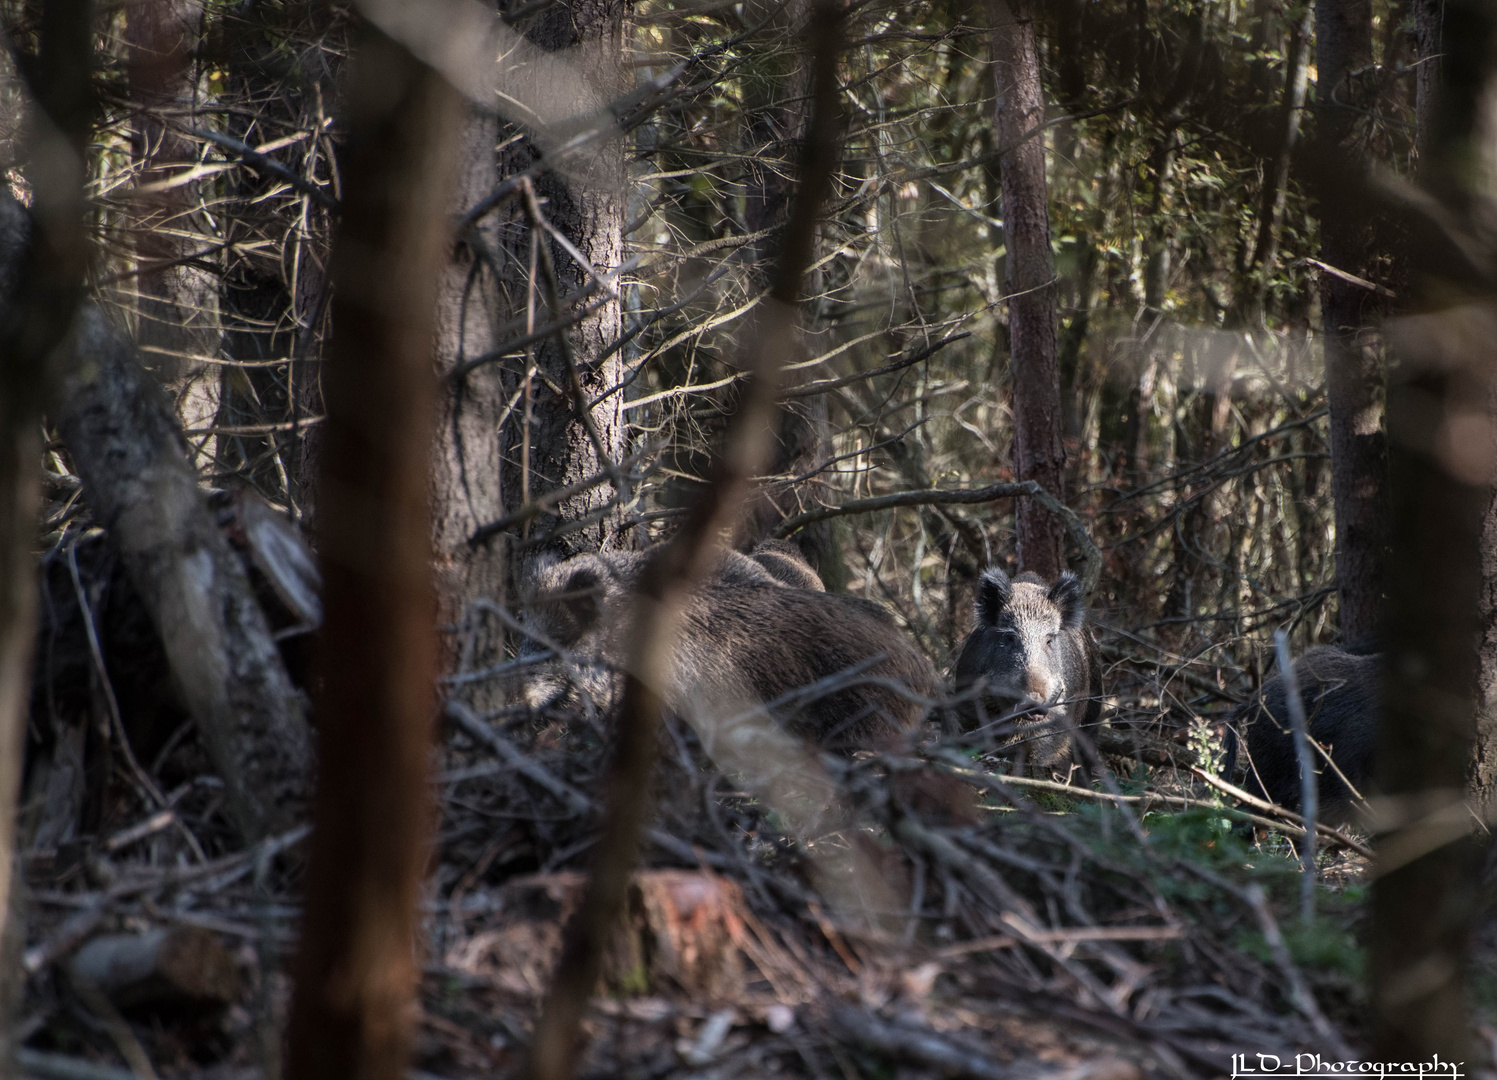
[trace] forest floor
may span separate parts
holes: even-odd
[[[1348,844],[1326,838],[1314,923],[1300,923],[1297,852],[1284,833],[1249,833],[1189,771],[1107,755],[1111,771],[1096,778],[1004,776],[1005,761],[931,739],[915,753],[794,764],[836,782],[841,800],[809,825],[712,768],[690,728],[672,723],[661,741],[656,807],[627,920],[588,1018],[585,1077],[1036,1077],[1105,1080],[1229,1075],[1232,1054],[1313,1052],[1338,1060],[1364,1051],[1362,965],[1367,861]],[[154,767],[176,779],[169,810],[145,815],[119,780],[98,832],[26,852],[28,982],[19,1014],[29,1076],[257,1077],[276,1073],[296,938],[305,826],[250,850],[235,850],[217,807],[218,787],[207,773],[179,780],[199,758],[186,738]],[[603,723],[568,723],[510,708],[490,717],[451,726],[435,763],[441,820],[423,909],[426,929],[413,1076],[460,1078],[516,1075],[570,914],[585,882],[607,749]],[[118,1004],[78,980],[80,945],[187,929],[196,948],[220,949],[219,980],[160,988]],[[1109,749],[1127,734],[1191,760],[1181,709],[1160,706],[1157,679],[1114,670]],[[1486,945],[1479,987],[1497,985],[1497,949]]]
[[[1040,770],[932,724],[906,746],[844,758],[783,746],[752,775],[720,769],[689,724],[665,723],[654,778],[655,807],[626,914],[586,1022],[585,1077],[1005,1078],[1009,1080],[1180,1080],[1230,1075],[1234,1053],[1349,1060],[1367,1051],[1364,971],[1369,855],[1365,837],[1341,830],[1320,835],[1314,918],[1303,919],[1296,826],[1260,807],[1243,810],[1217,779],[1224,718],[1253,680],[1227,662],[1142,662],[1126,634],[1101,627],[1108,696],[1101,725],[1081,734],[1069,770]],[[20,831],[25,924],[24,991],[15,1006],[25,1075],[69,1080],[276,1078],[291,993],[309,825],[244,848],[227,821],[223,788],[184,711],[173,702],[164,654],[107,545],[89,536],[49,556]],[[487,714],[458,700],[448,700],[431,770],[438,819],[425,890],[413,1077],[456,1079],[517,1075],[599,837],[612,721],[497,704]],[[1471,952],[1478,1072],[1489,1078],[1497,1028],[1497,920],[1485,920]]]

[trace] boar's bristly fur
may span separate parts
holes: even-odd
[[[1066,571],[1051,585],[1027,572],[1012,580],[1000,569],[990,568],[980,577],[976,599],[976,625],[964,644],[953,672],[956,694],[970,696],[958,712],[967,731],[1010,716],[1010,723],[996,726],[1013,732],[1012,744],[1034,765],[1054,765],[1068,758],[1071,743],[1068,720],[1085,729],[1100,717],[1102,691],[1100,658],[1088,627],[1080,579]],[[980,680],[983,688],[973,694]]]
[[[1350,819],[1352,794],[1342,776],[1359,790],[1371,773],[1380,703],[1380,653],[1357,655],[1337,647],[1314,648],[1294,662],[1294,671],[1311,738],[1327,751],[1336,768],[1331,768],[1317,750],[1311,751],[1318,773],[1318,796],[1323,820],[1338,822]],[[1249,700],[1236,708],[1229,718],[1225,775],[1230,779],[1239,755],[1238,733],[1245,739],[1249,758],[1244,790],[1297,811],[1302,801],[1299,767],[1293,742],[1286,686],[1278,673],[1266,681]]]
[[[774,539],[759,541],[749,556],[783,584],[791,587],[825,592],[825,585],[799,548],[789,541]]]
[[[920,724],[927,710],[887,684],[896,683],[922,698],[936,697],[940,683],[932,666],[877,604],[858,598],[787,585],[775,571],[788,572],[791,560],[781,556],[770,569],[752,557],[730,551],[689,599],[682,614],[667,687],[658,688],[670,709],[688,720],[713,722],[774,701],[797,689],[860,666],[846,684],[789,712],[776,709],[776,716],[789,730],[840,752],[886,744]],[[528,626],[570,654],[527,684],[526,697],[533,706],[580,706],[584,694],[601,708],[609,707],[618,693],[617,671],[627,660],[635,597],[646,554],[617,552],[579,555],[561,562],[539,562],[530,568],[525,590]]]

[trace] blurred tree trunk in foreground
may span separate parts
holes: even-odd
[[[750,234],[768,230],[776,230],[754,243],[753,274],[757,288],[768,288],[782,238],[794,180],[794,151],[808,122],[809,86],[803,53],[788,47],[781,54],[772,53],[759,63],[772,69],[753,82],[763,92],[763,100],[746,103],[747,144],[755,151],[747,163],[743,225]],[[833,455],[827,395],[819,395],[785,401],[777,422],[775,455],[767,474],[782,477],[799,477],[825,464]],[[825,479],[813,478],[781,490],[765,484],[754,492],[743,539],[750,544],[773,534],[776,527],[788,517],[833,498]],[[792,538],[832,591],[844,589],[847,577],[834,523],[828,519],[799,530]],[[804,33],[810,5],[792,2],[778,21],[790,42]]]
[[[287,1075],[295,1080],[347,1077],[357,1080],[401,1080],[405,1074],[414,1011],[416,908],[433,811],[428,780],[437,656],[429,556],[428,483],[435,392],[431,365],[437,280],[450,237],[446,210],[460,105],[455,90],[372,26],[361,29],[344,86],[349,122],[341,228],[333,252],[333,327],[323,387],[328,414],[318,515],[326,617],[318,643],[320,760],[304,919],[290,1026]]]
[[[181,132],[197,122],[199,75],[196,56],[204,13],[202,0],[133,0],[125,8],[125,37],[129,52],[130,92],[135,109],[131,151],[141,184],[159,188],[136,198],[134,227],[137,262],[138,318],[136,341],[146,361],[173,398],[176,413],[188,433],[214,426],[219,400],[221,331],[218,323],[217,276],[201,264],[217,255],[204,252],[209,224],[197,211],[212,181],[165,184],[192,167],[198,159],[197,144]],[[213,464],[215,441],[210,434],[189,434],[199,468]]]
[[[1374,637],[1382,626],[1383,566],[1388,540],[1387,453],[1382,424],[1382,349],[1370,327],[1377,317],[1376,294],[1331,272],[1321,273],[1320,286],[1333,465],[1332,478],[1336,524],[1336,572],[1343,640],[1362,643]],[[1344,273],[1368,280],[1373,274],[1374,218],[1365,199],[1352,194],[1362,186],[1370,164],[1365,135],[1357,122],[1365,110],[1358,94],[1373,62],[1371,0],[1316,0],[1316,119],[1321,156],[1320,175],[1321,260]]]
[[[1056,292],[1045,168],[1045,110],[1031,0],[989,0],[991,57],[996,93],[994,133],[998,147],[1005,245],[1003,286],[1007,296],[1015,432],[1013,454],[1017,479],[1036,481],[1064,501],[1064,459],[1056,329]],[[1017,508],[1018,566],[1050,579],[1065,567],[1062,524],[1033,499],[1021,499]]]
[[[93,5],[89,0],[58,0],[42,9],[38,57],[29,82],[33,98],[26,149],[36,186],[31,217],[6,191],[0,199],[0,964],[0,1075],[12,1075],[11,1015],[24,980],[9,965],[24,947],[24,927],[17,922],[22,906],[14,894],[15,828],[31,677],[37,602],[35,527],[38,509],[42,416],[57,382],[58,347],[73,319],[88,268],[89,248],[85,229],[84,150],[94,105],[91,83]]]
[[[1470,238],[1484,235],[1476,225],[1486,211],[1490,163],[1481,161],[1482,111],[1493,81],[1494,11],[1479,0],[1447,3],[1439,105],[1423,138],[1422,185],[1439,203],[1438,210],[1418,213],[1410,247],[1426,303],[1425,312],[1395,325],[1397,364],[1389,381],[1388,402],[1392,553],[1389,565],[1384,717],[1380,735],[1378,774],[1387,832],[1379,837],[1370,952],[1377,1057],[1388,1061],[1469,1060],[1464,968],[1479,889],[1466,790],[1475,732],[1479,595],[1491,587],[1492,543],[1490,531],[1482,551],[1482,515],[1489,504],[1496,438],[1490,401],[1494,373],[1490,342],[1497,337],[1497,280],[1491,275],[1491,253],[1480,251]],[[1490,665],[1492,645],[1483,639],[1484,660]]]

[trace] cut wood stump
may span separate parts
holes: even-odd
[[[610,991],[623,994],[653,993],[665,988],[679,988],[698,998],[717,1001],[740,1000],[750,969],[745,959],[762,951],[748,928],[751,920],[738,884],[705,871],[660,870],[637,873],[631,883],[628,919],[610,946],[601,981]],[[560,952],[562,929],[580,901],[587,877],[577,873],[552,873],[519,878],[504,885],[499,926],[473,934],[448,954],[447,963],[458,970],[490,977],[506,989],[527,996],[540,996],[549,982]]]
[[[95,990],[120,1009],[142,1009],[188,1012],[218,1009],[238,1000],[241,980],[233,959],[214,934],[199,927],[181,926],[173,928],[157,928],[142,934],[98,937],[86,944],[66,966],[73,985]]]

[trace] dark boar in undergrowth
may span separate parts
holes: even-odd
[[[1334,768],[1317,749],[1311,751],[1318,773],[1318,798],[1324,820],[1349,820],[1354,788],[1360,791],[1371,771],[1380,703],[1381,654],[1358,655],[1330,646],[1312,649],[1293,664],[1311,738],[1327,752]],[[1241,786],[1250,793],[1297,811],[1301,805],[1301,780],[1293,741],[1286,687],[1280,675],[1267,679],[1255,695],[1234,710],[1229,719],[1225,775],[1230,779],[1240,756],[1239,734],[1246,742],[1247,772]]]
[[[840,751],[887,745],[920,724],[928,710],[919,700],[936,697],[940,683],[934,668],[879,605],[860,598],[789,586],[755,558],[729,551],[685,605],[667,686],[658,688],[671,711],[702,726],[745,713],[826,679],[831,688],[774,706],[774,717],[793,733]],[[618,672],[628,659],[636,589],[647,557],[643,553],[609,552],[532,565],[525,590],[528,626],[537,634],[532,650],[551,640],[566,653],[527,684],[526,696],[532,707],[582,707],[586,698],[604,710],[618,698]]]
[[[1071,752],[1070,723],[1084,729],[1095,724],[1100,715],[1102,692],[1100,657],[1086,621],[1081,582],[1073,573],[1065,572],[1051,585],[1031,573],[1022,573],[1012,580],[1000,569],[990,568],[980,577],[976,601],[976,625],[962,647],[953,674],[956,693],[968,697],[958,708],[963,727],[970,731],[985,727],[1011,736],[1009,743],[1033,765],[1047,766],[1064,762]]]

